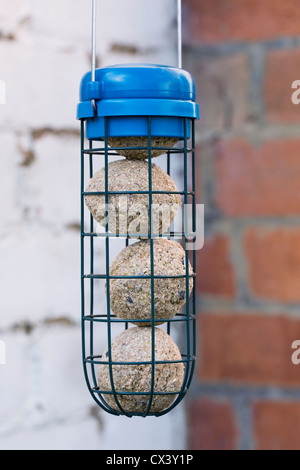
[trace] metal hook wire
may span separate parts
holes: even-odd
[[[95,82],[96,62],[96,0],[92,0],[92,43],[91,66],[91,80]],[[177,56],[178,68],[182,68],[182,0],[177,0]],[[92,103],[93,110],[96,110],[96,103],[93,98]]]
[[[94,83],[96,76],[95,78],[96,72],[96,0],[92,0],[92,44],[91,65],[91,79]],[[91,103],[94,110],[95,112],[97,108],[94,98]]]
[[[178,68],[182,68],[182,4],[181,0],[177,0],[177,37],[178,45],[177,43],[178,51],[177,49],[178,57]]]

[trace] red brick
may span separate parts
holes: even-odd
[[[249,64],[247,55],[243,54],[236,54],[226,57],[212,58],[197,57],[192,53],[186,52],[184,66],[193,74],[196,84],[197,96],[197,100],[200,104],[200,116],[199,127],[202,131],[206,129],[215,131],[239,127],[248,121],[249,117],[249,104],[250,82]]]
[[[254,295],[262,298],[276,300],[284,302],[300,302],[300,228],[283,228],[273,229],[269,228],[253,227],[246,232],[244,243],[248,261],[248,266],[250,287]]]
[[[299,157],[300,151],[300,139],[276,140],[268,141],[257,147],[253,147],[246,139],[237,139],[232,141],[220,142],[213,147],[216,177],[216,192],[215,199],[217,204],[224,213],[231,216],[275,216],[298,215],[300,207],[300,161]]]
[[[295,90],[291,88],[293,82],[300,79],[300,48],[289,50],[281,50],[270,52],[266,60],[266,70],[264,86],[265,110],[267,120],[272,123],[289,122],[300,122],[300,105],[294,105],[291,99],[292,94]]]
[[[222,43],[228,41],[256,41],[285,36],[299,35],[300,27],[300,17],[299,4],[298,0],[271,0],[229,0],[183,0],[184,16],[184,21],[185,41],[187,44]]]
[[[291,347],[294,340],[300,339],[300,320],[281,316],[272,317],[255,314],[251,315],[223,313],[209,313],[198,316],[199,340],[198,346],[200,361],[198,365],[198,375],[201,381],[219,382],[223,381],[256,385],[264,384],[269,385],[300,386],[300,366],[294,365],[291,358],[294,351]]]
[[[189,435],[188,442],[190,450],[236,450],[237,433],[232,408],[229,402],[216,402],[209,400],[199,400],[191,403],[188,410],[188,425]]]
[[[300,402],[270,402],[264,401],[255,404],[254,409],[254,428],[255,434],[256,450],[300,450]]]
[[[235,294],[235,285],[234,270],[230,260],[230,239],[225,235],[217,234],[209,239],[205,239],[203,248],[197,252],[197,263],[198,267],[197,286],[198,291],[202,293],[222,296],[230,298],[233,298]]]

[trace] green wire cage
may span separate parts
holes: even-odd
[[[198,117],[198,106],[195,101],[195,91],[194,82],[190,74],[180,68],[145,64],[127,64],[99,69],[92,68],[92,72],[85,75],[81,83],[77,117],[81,122],[81,286],[82,352],[85,378],[91,395],[100,408],[114,415],[137,416],[162,416],[177,406],[186,394],[193,376],[196,353],[196,194],[195,171],[195,121]],[[121,197],[131,199],[142,196],[147,200],[148,216],[147,233],[111,230],[109,205],[113,197]],[[110,163],[127,152],[137,155],[144,154],[143,166],[147,171],[146,190],[112,188],[110,182]],[[137,243],[149,247],[149,269],[145,272],[115,274],[111,264],[116,241],[125,249]],[[181,230],[174,230],[174,221],[167,230],[154,230],[153,202],[157,195],[164,197],[171,194],[182,202],[182,217]],[[157,274],[155,264],[156,240],[167,239],[181,244],[183,273],[176,274]],[[157,288],[166,282],[176,282],[184,287],[179,293],[183,305],[177,314],[157,317],[156,304],[162,294]],[[169,178],[180,168],[183,183],[180,191],[153,187],[153,162],[155,153],[164,155],[159,157]],[[149,338],[149,344],[136,351],[121,339],[120,348],[130,349],[133,355],[128,360],[115,354],[114,349],[120,331],[131,332],[134,327],[139,336],[146,331]],[[148,317],[129,316],[133,301],[130,289],[146,281],[149,292]],[[112,305],[112,286],[117,280],[122,288],[127,285],[128,315],[123,319]],[[163,330],[170,340],[174,337],[179,345],[180,357],[159,356],[157,329]],[[99,233],[97,216],[87,211],[86,202],[89,198],[99,198],[104,205],[103,230]],[[88,187],[101,165],[104,182],[101,188]],[[169,387],[168,374],[172,368],[182,371],[179,381]],[[168,137],[179,142],[175,145],[156,145],[157,139]],[[105,255],[105,263],[101,266],[98,261],[99,251],[97,238],[102,243]],[[99,333],[103,337],[104,330],[107,338],[107,349],[104,355],[100,349]],[[95,299],[105,295],[106,311],[101,310]],[[128,407],[126,399],[142,405]],[[126,386],[119,385],[127,373]],[[133,135],[136,141],[142,145],[131,144]],[[161,399],[165,405],[154,406]],[[105,376],[107,380],[104,387],[101,378]],[[125,176],[120,173],[120,181],[124,181]],[[134,160],[127,160],[129,168]],[[145,360],[144,352],[147,348],[148,354]],[[160,381],[167,385],[160,388]]]

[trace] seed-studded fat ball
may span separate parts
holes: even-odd
[[[150,253],[150,240],[144,240],[127,246],[115,259],[110,268],[110,276],[142,276],[136,279],[129,278],[115,279],[110,279],[110,294],[111,310],[119,317],[127,320],[151,320],[151,279],[143,279],[143,276],[151,276]],[[184,276],[177,278],[162,278],[154,279],[154,309],[156,324],[160,324],[159,319],[169,319],[176,315],[187,300],[186,287],[186,260],[185,253],[180,244],[174,241],[160,238],[153,240],[154,266],[154,276]],[[193,287],[193,278],[189,277],[189,296]],[[148,326],[149,322],[135,322],[139,326]],[[189,275],[194,274],[189,262]]]
[[[108,137],[108,144],[112,147],[148,147],[148,137],[136,136],[131,136],[129,137]],[[148,149],[141,150],[135,149],[125,149],[116,150],[118,154],[124,156],[129,159],[148,159]],[[151,147],[157,147],[172,148],[178,142],[178,138],[170,137],[151,137]],[[155,149],[151,150],[151,154],[152,158],[157,157],[167,152],[167,150],[161,150]]]
[[[131,365],[121,364],[119,365],[112,365],[113,381],[114,388],[117,393],[117,398],[124,411],[130,413],[143,413],[147,411],[150,397],[151,388],[152,364],[141,364]],[[111,341],[111,353],[112,361],[119,362],[143,362],[152,361],[152,328],[142,328],[134,327],[124,331]],[[153,399],[150,412],[157,413],[163,411],[171,405],[180,391],[184,376],[184,367],[182,362],[155,364],[154,392],[164,393],[160,395],[153,395]],[[155,361],[183,361],[177,346],[171,337],[163,330],[155,327]],[[98,370],[98,385],[101,391],[112,391],[109,369],[109,365],[101,364]],[[120,410],[113,395],[104,393],[103,397],[112,409]],[[131,394],[123,395],[119,392],[145,392],[145,395],[135,395]],[[107,348],[102,357],[102,361],[109,361]]]
[[[109,219],[108,228],[111,233],[124,234],[134,234],[134,238],[146,238],[150,230],[149,223],[149,194],[114,194],[108,196],[108,213]],[[152,194],[152,233],[165,233],[174,219],[181,204],[181,198],[179,194],[171,194],[167,192],[178,192],[175,184],[168,174],[156,165],[152,163],[152,191],[166,191],[166,194]],[[130,160],[123,159],[109,163],[108,168],[108,190],[124,192],[129,191],[149,191],[148,162],[141,160]],[[105,195],[85,195],[86,204],[93,216],[100,225],[106,227]],[[105,191],[105,169],[103,168],[93,176],[87,188],[86,192],[98,192]]]

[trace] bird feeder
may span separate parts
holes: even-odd
[[[163,415],[175,407],[184,397],[192,380],[196,351],[195,329],[196,299],[195,282],[196,270],[195,121],[199,116],[194,81],[190,73],[178,67],[148,64],[124,64],[95,69],[95,49],[93,45],[93,60],[92,71],[87,73],[81,81],[77,117],[81,122],[81,287],[82,309],[82,349],[85,378],[91,395],[101,408],[114,415],[136,416]],[[192,207],[191,216],[192,236],[183,227],[181,232],[169,229],[180,205],[184,221],[188,216],[188,205]],[[101,237],[105,247],[105,265],[98,271],[96,240]],[[181,165],[183,182],[181,192],[177,189],[172,179],[173,166]],[[115,239],[123,240],[124,248],[112,262],[111,245]],[[95,301],[96,295],[106,297],[106,311],[99,310]],[[170,220],[165,225],[161,220],[163,207],[170,209]],[[107,339],[106,351],[99,351],[100,339],[105,331]],[[154,161],[159,154],[166,163],[165,172]],[[96,172],[99,158],[104,162],[104,167]],[[138,226],[133,224],[136,213],[140,217]],[[157,219],[153,209],[154,204],[160,215]],[[91,213],[86,217],[87,207]],[[142,203],[144,212],[139,208]]]

